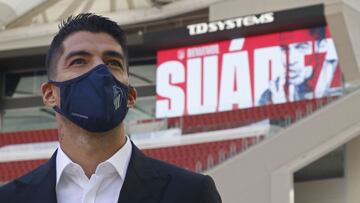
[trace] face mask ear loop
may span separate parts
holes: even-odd
[[[53,109],[58,113],[62,115],[64,115],[61,111],[60,107],[59,109],[58,106],[54,106]]]
[[[57,82],[52,80],[49,80],[48,83],[51,84],[55,85],[55,86],[60,88],[61,86],[61,82]]]
[[[48,83],[51,84],[55,85],[57,87],[61,88],[61,83],[55,81],[49,80]],[[55,106],[54,105],[53,110],[62,115],[64,115],[61,110],[58,106]]]
[[[131,88],[135,88],[130,84],[128,86],[128,94],[130,92]]]

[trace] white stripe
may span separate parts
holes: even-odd
[[[0,148],[0,163],[3,162],[16,161],[25,160],[29,160],[48,159],[56,149],[59,145],[57,141],[55,142],[44,142],[20,144],[8,145]]]
[[[156,133],[163,134],[167,132],[155,132],[151,133],[153,139],[133,139],[133,142],[141,149],[148,149],[184,145],[195,144],[228,140],[241,138],[252,137],[263,135],[268,135],[271,130],[270,126],[267,124],[262,124],[251,126],[222,130],[206,132],[190,134],[183,136],[180,134],[177,136],[156,136]],[[8,145],[0,148],[0,163],[5,162],[25,160],[32,160],[47,159],[51,157],[51,156],[59,145],[58,141],[52,142],[31,143]],[[174,133],[174,129],[170,129],[168,133]]]

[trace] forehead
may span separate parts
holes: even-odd
[[[62,56],[65,53],[72,52],[70,51],[84,50],[96,53],[111,50],[119,52],[123,55],[123,50],[119,43],[110,35],[106,33],[102,32],[95,33],[86,31],[79,31],[70,35],[63,41],[62,46]]]

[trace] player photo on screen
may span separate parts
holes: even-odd
[[[158,62],[157,66],[156,103],[156,117],[170,117],[220,112],[288,102],[332,96],[341,94],[342,88],[341,73],[334,43],[330,36],[328,27],[311,28],[240,38],[212,43],[159,51],[157,56]]]
[[[339,64],[333,40],[326,37],[326,30],[324,26],[320,28],[307,29],[308,33],[304,33],[310,40],[292,43],[286,43],[298,35],[294,32],[287,32],[279,35],[283,38],[279,41],[285,44],[281,46],[282,55],[281,53],[282,64],[285,68],[285,72],[270,80],[268,89],[264,91],[258,101],[257,105],[262,105],[272,103],[282,103],[288,101],[296,101],[306,99],[320,98],[326,96],[332,96],[341,93],[340,78],[339,72],[335,74]]]

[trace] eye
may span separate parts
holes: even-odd
[[[338,61],[335,59],[325,59],[326,62],[332,65],[333,65]]]
[[[107,67],[108,66],[122,68],[122,63],[117,60],[109,60],[107,61],[106,62]]]
[[[306,43],[299,43],[301,44],[297,44],[295,47],[297,50],[302,51],[306,51],[310,48],[310,44]]]
[[[78,58],[73,60],[72,60],[70,64],[70,66],[77,65],[81,65],[86,64],[86,60],[82,58]]]

